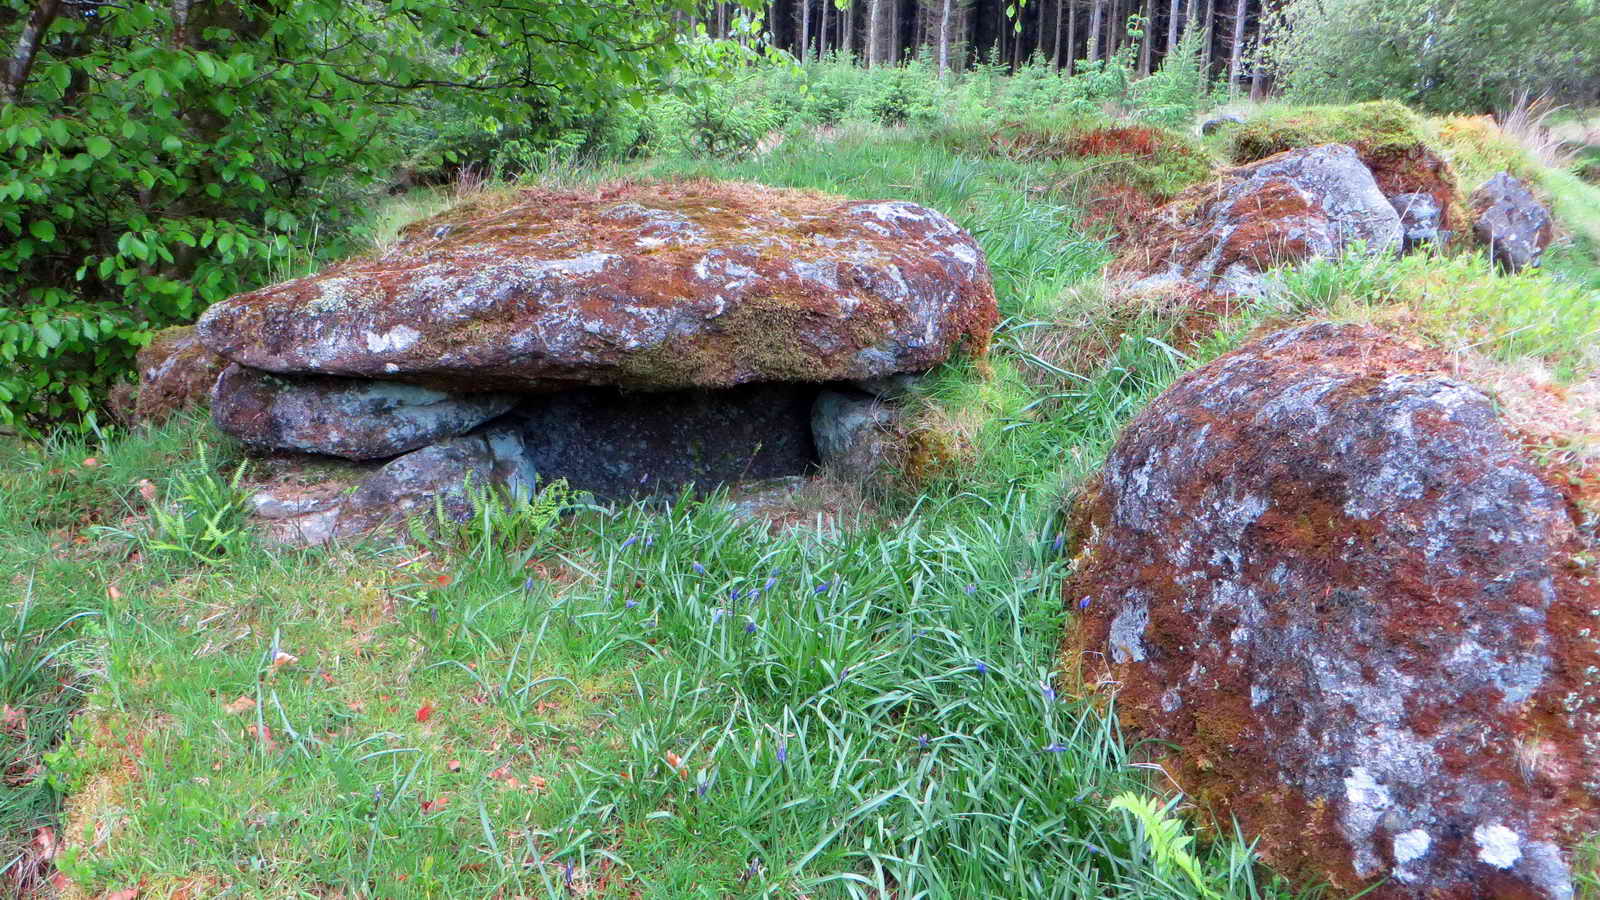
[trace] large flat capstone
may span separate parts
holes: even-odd
[[[535,190],[477,201],[406,228],[402,242],[383,255],[347,261],[320,273],[231,298],[208,309],[197,326],[205,346],[241,365],[274,373],[336,375],[411,382],[453,391],[553,391],[586,385],[670,391],[767,382],[822,382],[926,371],[966,341],[981,351],[997,319],[985,256],[973,238],[941,213],[905,201],[853,202],[814,193],[745,184],[700,182],[628,184],[580,194]]]

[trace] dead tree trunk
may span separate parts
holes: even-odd
[[[1170,0],[1165,56],[1170,56],[1175,50],[1180,38],[1180,0]]]
[[[1101,60],[1100,49],[1100,35],[1102,23],[1103,7],[1106,0],[1091,0],[1091,12],[1088,36],[1088,57],[1092,62]]]

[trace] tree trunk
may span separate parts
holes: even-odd
[[[1207,0],[1203,37],[1203,54],[1202,69],[1209,85],[1212,76],[1213,48],[1215,33],[1215,0]]]
[[[950,41],[950,22],[954,4],[953,0],[943,0],[939,31],[938,72],[941,79],[947,74],[948,64]]]
[[[6,66],[0,85],[0,102],[13,103],[18,101],[21,96],[43,38],[59,12],[61,0],[39,0],[19,35],[12,55]]]
[[[1180,0],[1170,0],[1165,56],[1170,56],[1175,50],[1180,38]]]
[[[865,48],[866,64],[869,68],[877,64],[878,60],[879,28],[882,0],[868,0],[866,44]]]
[[[818,30],[818,59],[826,58],[828,45],[828,12],[833,0],[821,0],[820,13],[820,20]]]
[[[1152,17],[1152,0],[1144,0],[1142,11],[1142,32],[1140,60],[1139,68],[1141,75],[1146,76],[1150,74],[1152,62],[1152,45],[1154,37]]]
[[[1062,59],[1061,55],[1062,45],[1062,18],[1065,11],[1066,0],[1058,0],[1057,4],[1054,37],[1053,52],[1052,56],[1054,69],[1059,72],[1062,67]]]
[[[1247,0],[1237,0],[1234,16],[1231,57],[1229,71],[1229,92],[1231,97],[1236,90],[1241,71],[1244,41],[1245,19],[1247,8]]]
[[[1106,0],[1091,0],[1091,12],[1088,35],[1087,57],[1092,61],[1097,61],[1101,60],[1099,43],[1102,21],[1103,7]]]
[[[811,12],[811,0],[800,0],[801,10],[800,59],[802,64],[808,61],[810,52]]]
[[[854,63],[854,18],[855,0],[851,0],[845,9],[841,11],[840,18],[841,39],[840,43],[847,56],[851,56]]]

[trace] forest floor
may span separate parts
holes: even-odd
[[[108,437],[0,445],[0,635],[0,739],[8,761],[0,803],[4,881],[70,897],[728,897],[1288,897],[1235,834],[1202,836],[1200,885],[1152,851],[1139,824],[1108,804],[1126,790],[1183,802],[1100,708],[1057,682],[1065,506],[1129,417],[1173,381],[1261,328],[1316,316],[1382,322],[1564,388],[1592,378],[1600,302],[1600,235],[1579,222],[1544,272],[1502,279],[1473,257],[1324,262],[1284,275],[1280,292],[1205,312],[1122,299],[1099,276],[1113,251],[1064,183],[1059,159],[981,152],[932,129],[849,126],[734,163],[661,160],[561,176],[568,180],[705,175],[920,202],[950,214],[985,246],[1004,318],[986,369],[958,360],[927,377],[913,402],[952,436],[964,462],[921,492],[840,509],[844,494],[818,500],[813,523],[777,532],[736,518],[719,499],[584,510],[555,522],[496,518],[422,541],[372,541],[287,552],[242,531],[242,499],[228,481],[247,459],[196,417]],[[211,523],[211,537],[164,528],[155,511],[180,507]],[[1600,190],[1570,178],[1568,206],[1600,209]]]

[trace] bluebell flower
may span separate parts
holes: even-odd
[[[1057,742],[1052,742],[1043,748],[1044,752],[1057,753],[1068,751],[1068,747]]]
[[[532,576],[528,576],[523,583],[523,590],[526,592],[531,592],[534,585],[534,579]]]
[[[729,593],[730,601],[736,602],[739,600],[742,594],[742,590],[738,588],[732,588]]]
[[[692,563],[692,569],[696,574],[705,575],[706,571],[705,567],[700,562],[696,561]]]
[[[725,613],[724,609],[719,607],[712,610],[712,616],[711,618],[712,624],[717,624]]]
[[[969,583],[964,589],[966,594],[971,595],[975,594],[977,588],[975,584]]]
[[[1086,596],[1080,601],[1079,605],[1080,611],[1088,608],[1092,599],[1088,596]]]
[[[925,735],[920,735],[918,741],[919,750],[926,751],[930,745],[928,737]]]
[[[625,604],[625,608],[632,609],[638,606],[638,601],[630,598]]]
[[[572,862],[566,862],[564,869],[564,877],[566,885],[571,885],[573,880],[574,868]]]
[[[1047,682],[1041,685],[1043,696],[1047,702],[1054,702],[1057,696],[1055,689]]]
[[[832,581],[830,580],[818,584],[814,589],[814,594],[820,595],[828,591],[832,586]]]
[[[787,741],[785,740],[779,743],[776,753],[776,758],[778,763],[782,764],[786,763],[787,757]]]
[[[769,591],[776,585],[777,581],[776,576],[770,576],[767,580],[761,590]]]
[[[1060,552],[1064,548],[1065,535],[1063,531],[1057,535],[1053,543],[1053,547],[1056,552]]]
[[[757,632],[757,625],[752,619],[746,623],[745,630],[746,634],[753,635]]]
[[[760,588],[751,590],[747,597],[747,601],[754,602],[759,597],[762,592]]]
[[[648,547],[653,546],[654,539],[654,535],[648,535],[645,539],[645,546]]]
[[[637,534],[631,535],[621,544],[621,548],[625,549],[637,542],[638,538]]]
[[[975,666],[976,670],[979,675],[986,675],[988,672],[988,667],[982,660],[975,660]]]
[[[708,781],[701,780],[696,787],[697,795],[700,797],[704,797],[710,785]]]

